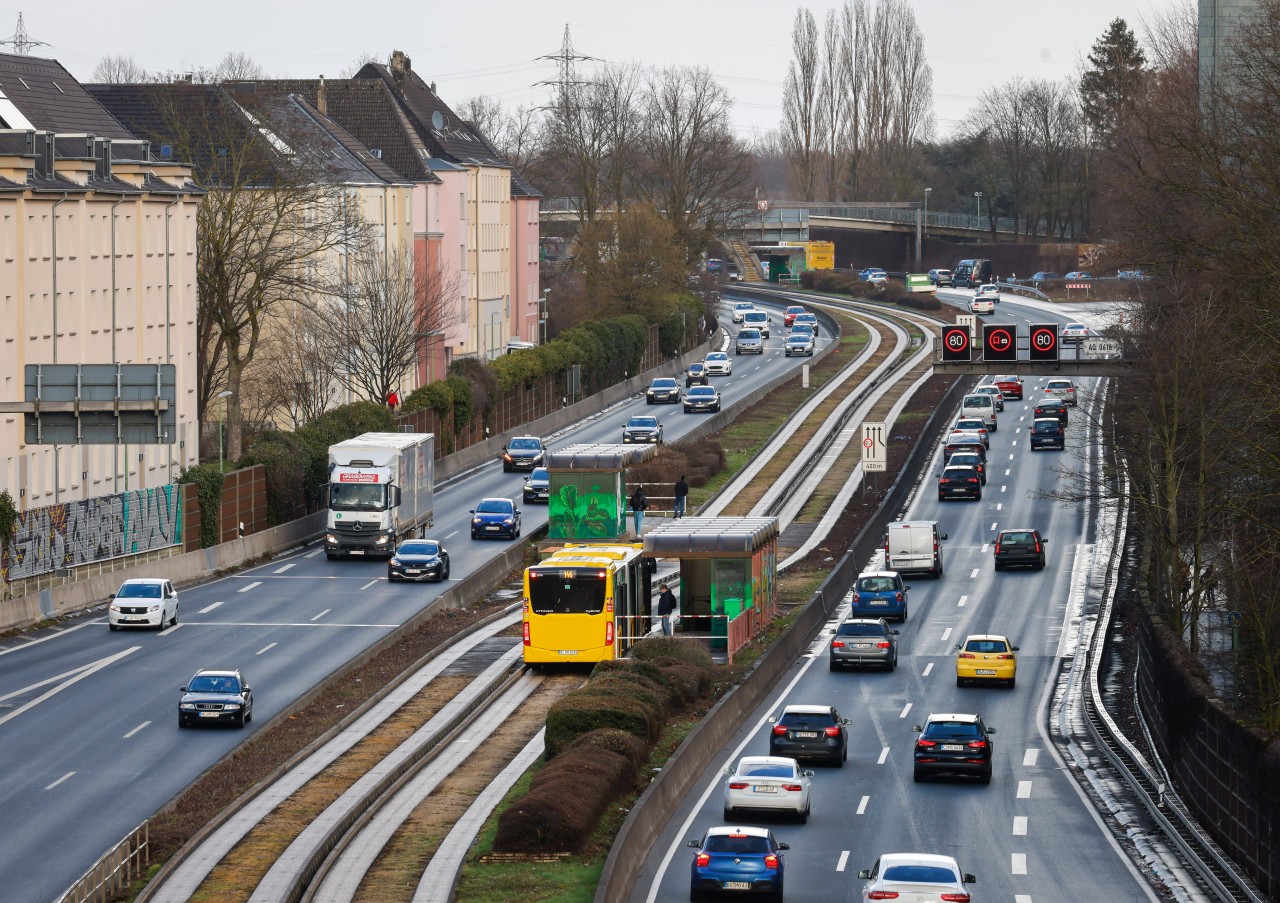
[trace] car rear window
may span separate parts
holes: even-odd
[[[947,722],[931,722],[925,729],[922,736],[927,739],[976,739],[982,737],[977,724],[972,722]]]
[[[1044,422],[1036,422],[1033,426],[1033,432],[1037,434],[1056,434],[1061,432],[1061,427],[1058,423]]]
[[[965,651],[977,653],[1002,653],[1008,651],[1007,645],[1004,641],[994,640],[970,640],[966,642]]]
[[[1030,545],[1034,544],[1034,535],[1028,532],[1014,532],[1012,533],[1003,533],[1000,537],[1000,543],[1008,545]]]
[[[891,577],[863,577],[858,582],[858,590],[866,592],[877,592],[892,591],[896,590],[896,581]]]
[[[991,396],[984,394],[974,394],[965,396],[963,400],[962,407],[989,407],[992,405]]]
[[[924,883],[943,884],[956,882],[957,876],[950,870],[942,867],[925,865],[895,865],[887,868],[882,876],[884,880],[908,883]]]
[[[704,852],[721,853],[757,853],[761,854],[770,852],[767,838],[757,836],[713,835],[706,838],[703,848]]]
[[[780,720],[779,723],[787,727],[804,729],[806,728],[821,729],[831,726],[835,723],[833,718],[830,714],[822,713],[785,713]]]
[[[884,630],[878,624],[841,624],[837,631],[837,636],[857,636],[861,637],[880,636],[884,636]],[[826,723],[831,723],[829,719]]]
[[[743,776],[788,777],[794,777],[795,769],[789,765],[777,763],[761,763],[759,764],[745,765],[739,768],[739,774]]]

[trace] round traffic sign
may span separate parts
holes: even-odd
[[[868,436],[862,440],[862,444],[865,448],[869,449],[873,448],[875,443],[874,438]]]
[[[1013,344],[1014,340],[1010,331],[1004,327],[997,327],[989,331],[985,337],[987,345],[994,351],[1001,352],[1008,350]]]
[[[1031,335],[1031,344],[1034,349],[1041,352],[1048,352],[1053,350],[1057,342],[1057,338],[1054,329],[1041,327],[1035,329]]]
[[[963,352],[968,346],[970,341],[968,329],[963,327],[952,327],[945,330],[944,341],[946,346],[950,351],[957,352]]]

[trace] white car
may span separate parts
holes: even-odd
[[[755,310],[753,302],[737,302],[734,307],[732,313],[732,322],[736,324],[743,322],[746,313]]]
[[[1067,323],[1060,331],[1060,339],[1063,344],[1079,344],[1084,342],[1089,337],[1090,332],[1087,326],[1081,323]]]
[[[914,903],[939,903],[943,901],[967,901],[971,899],[969,886],[977,882],[974,875],[961,872],[955,858],[946,855],[915,853],[892,853],[881,855],[872,868],[860,870],[857,876],[869,882],[862,887],[862,901],[889,899],[910,900]]]
[[[991,384],[983,384],[974,389],[974,393],[990,394],[992,398],[997,412],[1004,412],[1004,398],[1003,393],[999,387]]]
[[[704,361],[705,368],[708,375],[730,375],[732,371],[732,361],[726,352],[710,352]]]
[[[994,313],[995,303],[992,299],[986,298],[979,298],[975,296],[969,306],[970,312],[976,314],[990,314]]]
[[[784,347],[784,352],[786,357],[792,356],[793,354],[800,355],[812,356],[814,352],[814,342],[811,334],[801,333],[797,333],[788,337]]]
[[[1077,406],[1077,391],[1073,381],[1069,378],[1055,378],[1049,380],[1045,389],[1046,396],[1055,397],[1072,406]]]
[[[997,285],[993,284],[983,284],[976,289],[974,295],[974,300],[988,299],[994,302],[999,302],[999,289]]]
[[[117,592],[111,595],[111,602],[108,609],[108,623],[110,630],[115,631],[122,627],[151,627],[162,630],[168,625],[177,625],[179,610],[178,594],[169,580],[160,578],[133,578],[124,581]]]
[[[801,823],[807,821],[811,806],[811,783],[812,771],[802,770],[794,758],[767,756],[746,756],[739,761],[736,767],[727,769],[724,787],[724,819],[735,824],[743,810],[782,810],[790,813]]]

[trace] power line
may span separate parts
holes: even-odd
[[[601,62],[598,58],[576,53],[572,44],[569,26],[567,22],[563,34],[562,45],[559,53],[537,57],[538,60],[552,61],[557,64],[558,74],[557,79],[538,82],[535,86],[551,86],[557,89],[558,99],[563,99],[571,88],[590,83],[578,80],[576,70],[577,62]]]
[[[48,42],[32,39],[28,36],[21,11],[19,11],[15,33],[10,39],[0,40],[0,46],[6,45],[11,46],[17,55],[27,55],[32,47],[43,46],[49,46]]]

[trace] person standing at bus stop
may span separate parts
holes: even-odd
[[[674,519],[678,519],[685,516],[686,508],[686,502],[689,489],[685,475],[681,475],[678,481],[675,483],[673,492],[674,496]]]
[[[676,599],[666,583],[662,583],[659,588],[660,592],[658,603],[658,612],[661,621],[662,635],[667,636],[673,636],[671,617],[678,607]]]
[[[642,486],[638,486],[629,502],[632,510],[636,537],[640,538],[644,513],[648,506],[647,498],[644,493]]]

